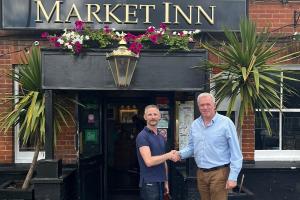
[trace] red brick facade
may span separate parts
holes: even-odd
[[[283,4],[280,0],[267,1],[258,1],[248,0],[248,12],[251,19],[257,23],[258,28],[269,26],[274,32],[283,33],[284,36],[292,35],[295,30],[293,29],[294,17],[294,10],[300,9],[300,3],[292,3]],[[0,41],[0,98],[2,98],[5,92],[11,94],[13,86],[12,81],[2,74],[10,71],[13,64],[17,64],[19,55],[16,51],[24,49],[24,47],[29,46],[35,40],[19,41],[3,37]],[[75,149],[75,127],[63,127],[62,133],[58,136],[56,144],[56,158],[62,158],[64,163],[75,163],[77,158],[77,153]],[[250,161],[254,160],[254,149],[255,145],[254,136],[254,115],[245,116],[243,128],[242,147],[244,159]],[[14,163],[14,137],[11,131],[6,135],[0,134],[0,163]],[[0,112],[3,113],[8,112],[9,106],[0,104]],[[219,59],[209,54],[209,59],[216,61]]]

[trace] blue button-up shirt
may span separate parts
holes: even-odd
[[[188,145],[180,151],[180,155],[182,159],[194,156],[196,163],[199,168],[210,168],[230,163],[230,172],[228,180],[232,180],[236,181],[242,166],[242,161],[243,159],[238,140],[236,129],[232,121],[227,117],[216,113],[211,122],[211,123],[206,126],[205,127],[204,122],[201,116],[195,120],[193,122],[190,129]]]

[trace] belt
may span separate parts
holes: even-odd
[[[231,164],[225,164],[223,165],[222,165],[210,168],[209,169],[205,168],[197,168],[204,172],[208,172],[213,171],[226,167],[227,167]]]

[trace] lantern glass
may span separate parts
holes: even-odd
[[[136,67],[139,56],[127,49],[125,40],[121,40],[120,42],[120,46],[110,54],[107,54],[107,59],[109,63],[109,66],[111,70],[115,83],[117,87],[128,87],[130,84],[134,71]]]

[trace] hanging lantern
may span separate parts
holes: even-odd
[[[114,80],[115,83],[117,87],[128,87],[130,84],[139,56],[131,51],[126,47],[126,42],[123,38],[119,43],[119,47],[111,53],[107,54],[106,58],[108,61]]]

